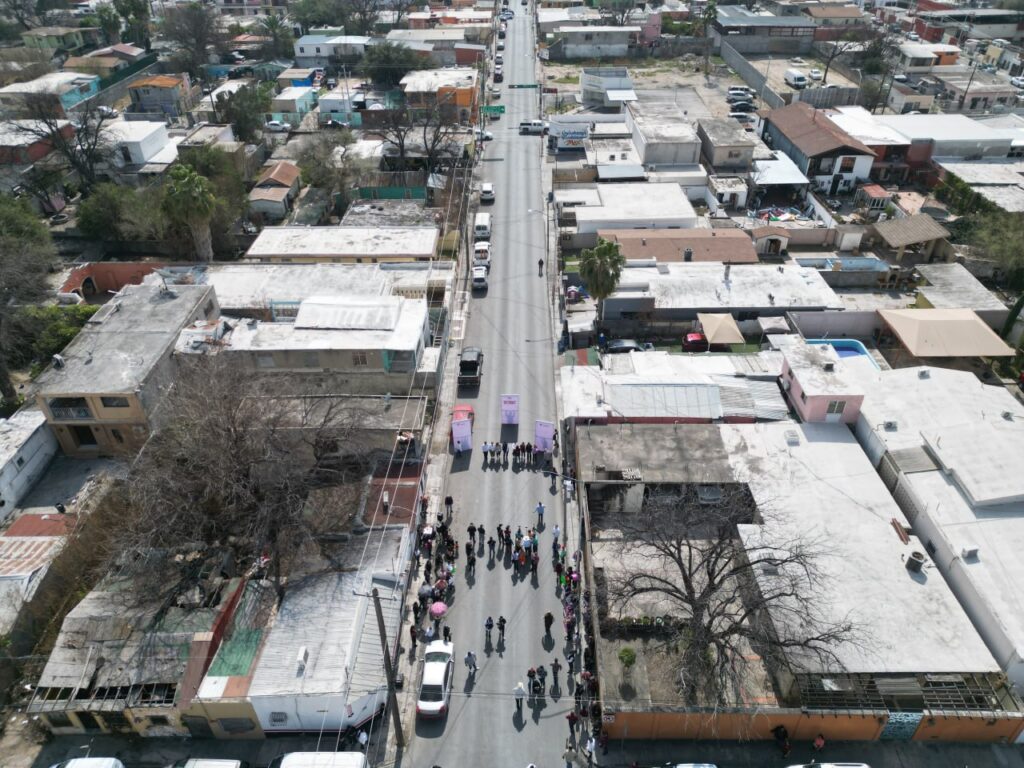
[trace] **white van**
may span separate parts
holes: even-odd
[[[366,768],[366,762],[365,755],[360,752],[294,752],[277,757],[269,764],[268,768]]]
[[[529,134],[542,135],[547,127],[542,120],[537,119],[533,120],[524,121],[519,124],[519,134]]]
[[[491,236],[491,213],[481,212],[476,214],[474,221],[474,228],[473,232],[475,240],[490,240]]]
[[[798,90],[805,88],[808,84],[807,78],[799,69],[786,69],[784,76],[785,83],[791,87]]]

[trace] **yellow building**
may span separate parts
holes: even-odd
[[[220,314],[214,289],[209,286],[173,286],[172,290],[160,285],[127,285],[91,318],[79,334],[59,355],[55,355],[49,368],[38,379],[37,402],[67,456],[90,457],[138,451],[149,435],[151,416],[174,376],[173,348],[182,327]]]

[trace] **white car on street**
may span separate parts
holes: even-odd
[[[453,681],[453,669],[454,645],[437,639],[426,646],[424,658],[424,666],[420,690],[416,705],[417,715],[421,717],[442,717],[447,713]]]
[[[817,81],[823,79],[823,73],[820,69],[814,68],[809,71],[808,76],[811,80]]]

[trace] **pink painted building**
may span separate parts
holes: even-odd
[[[812,344],[799,337],[793,337],[786,340],[782,348],[784,361],[781,376],[782,385],[792,406],[804,422],[842,423],[847,424],[856,423],[864,398],[863,389],[844,361],[830,344]]]

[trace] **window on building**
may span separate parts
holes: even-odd
[[[315,50],[315,51],[318,55],[321,51],[320,47],[316,47]]]
[[[807,400],[805,392],[801,391],[800,396],[801,402],[805,404]]]
[[[255,729],[255,723],[249,718],[220,718],[217,722],[220,727],[225,733],[232,734],[244,733],[249,732]]]
[[[352,352],[352,364],[356,367],[365,367],[369,365],[367,352]]]
[[[130,404],[128,399],[124,397],[101,397],[101,404],[106,408],[128,408]]]
[[[159,715],[149,716],[149,722],[151,726],[166,726],[170,724],[168,717]]]
[[[25,461],[24,457],[19,456],[16,460],[16,466],[19,468],[23,466],[25,462]]]
[[[844,157],[841,159],[840,172],[843,173],[852,173],[854,170],[855,162],[855,158],[851,157]]]
[[[304,47],[300,46],[300,53],[304,53]]]
[[[272,725],[282,725],[286,724],[288,720],[288,716],[286,712],[275,711],[270,713],[270,721]]]
[[[593,35],[591,34],[586,34],[585,33],[584,38],[585,41],[589,41],[593,40]]]
[[[838,400],[834,400],[828,402],[827,413],[830,414],[842,414],[846,405],[846,401]]]
[[[742,152],[738,150],[730,150],[728,153],[728,159],[736,159],[741,157]]]

